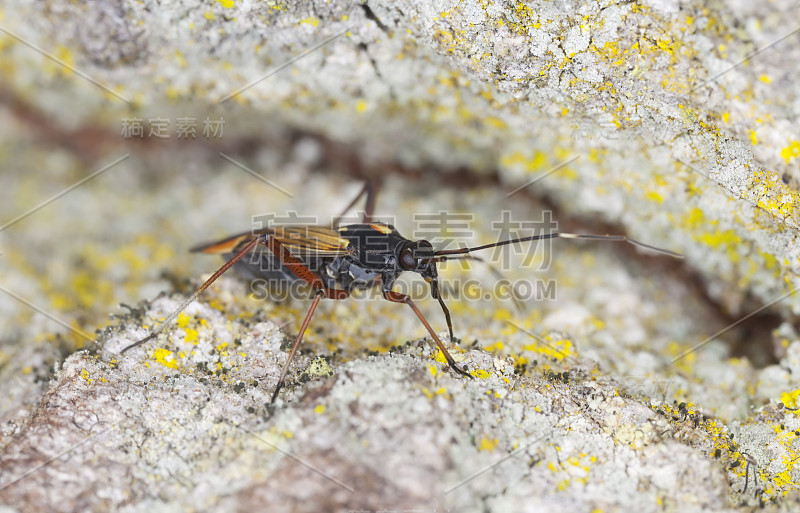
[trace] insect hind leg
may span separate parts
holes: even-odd
[[[366,196],[364,215],[362,219],[362,223],[367,223],[371,222],[374,215],[377,192],[377,184],[372,180],[367,180],[362,189],[358,194],[339,215],[334,218],[331,223],[331,227],[335,229],[338,228],[342,219],[349,210],[353,208],[358,201],[363,197]]]
[[[283,367],[277,384],[269,402],[273,403],[277,397],[279,392],[284,385],[289,366],[297,351],[312,317],[320,300],[325,294],[325,290],[320,288],[316,292],[315,297],[305,318],[292,346],[290,353]]]

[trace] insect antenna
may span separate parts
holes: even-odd
[[[491,248],[523,242],[543,240],[559,238],[570,239],[600,240],[626,242],[639,247],[679,259],[683,259],[685,257],[678,253],[652,246],[622,235],[608,235],[578,234],[558,232],[551,232],[553,233],[542,234],[519,238],[473,247],[445,250],[440,250],[433,253],[436,257],[452,255],[460,255]]]
[[[255,237],[241,250],[233,257],[223,265],[174,311],[167,316],[163,322],[146,337],[128,346],[121,350],[120,354],[124,353],[130,349],[143,344],[154,338],[176,319],[181,312],[182,312],[203,292],[218,278],[250,251],[262,240],[262,237]]]

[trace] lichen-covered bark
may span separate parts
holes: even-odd
[[[798,337],[793,327],[800,296],[792,293],[798,282],[798,89],[791,64],[800,60],[795,2],[414,2],[131,2],[123,0],[83,4],[54,1],[20,5],[0,2],[0,102],[1,222],[0,369],[0,500],[23,509],[245,509],[248,504],[309,504],[320,509],[515,509],[545,506],[611,509],[632,504],[713,509],[762,500],[789,510],[796,487]],[[542,209],[556,211],[563,230],[613,230],[686,255],[685,265],[598,245],[559,243],[539,280],[556,280],[558,301],[530,300],[522,312],[507,303],[449,297],[460,347],[477,378],[469,383],[450,377],[425,344],[404,344],[425,334],[410,313],[379,300],[323,304],[307,348],[330,359],[332,380],[308,371],[273,411],[264,405],[306,303],[254,301],[247,283],[226,277],[164,337],[121,359],[116,351],[146,333],[191,287],[184,280],[214,269],[213,261],[186,256],[188,246],[247,228],[261,215],[295,211],[325,222],[341,210],[360,185],[342,182],[344,170],[354,182],[371,176],[385,179],[378,207],[411,237],[417,213],[470,212],[470,244],[496,241],[503,210],[516,220],[540,219]],[[448,265],[445,280],[497,281],[486,268]],[[450,487],[522,446],[522,452],[449,494]],[[502,252],[510,279],[534,275]],[[730,324],[767,305],[761,323]],[[435,305],[422,303],[437,330],[443,322]],[[302,354],[291,376],[300,379],[312,356]],[[308,467],[350,484],[354,494]],[[739,354],[762,358],[757,369]],[[169,296],[142,306],[164,290]]]

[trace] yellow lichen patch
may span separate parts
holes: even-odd
[[[521,348],[525,351],[529,351],[560,360],[572,355],[573,354],[571,341],[564,339],[554,341],[550,335],[543,337],[543,342],[538,342],[524,346]]]
[[[70,321],[74,327],[87,333],[92,333],[99,323],[106,323],[106,310],[100,305],[118,304],[124,296],[133,297],[139,294],[139,288],[145,275],[140,271],[154,267],[156,263],[173,262],[175,249],[150,235],[137,236],[130,244],[119,247],[110,253],[91,244],[86,244],[78,255],[82,261],[79,269],[60,280],[54,279],[42,280],[43,290],[54,308],[71,316],[80,311],[80,324]],[[128,277],[124,283],[124,290],[107,278],[111,268]],[[85,338],[75,338],[77,348],[84,344]],[[12,255],[6,254],[6,258]]]
[[[70,293],[53,290],[52,292],[48,290],[51,302],[54,308],[64,311],[76,309],[87,310],[97,304],[112,304],[115,296],[112,284],[108,281],[101,278],[96,272],[87,269],[78,271],[73,275]]]
[[[315,413],[320,414],[324,413],[326,409],[326,406],[323,404],[317,404],[319,405],[315,406],[314,411]]]
[[[494,128],[499,129],[503,129],[507,128],[506,123],[499,118],[494,116],[490,116],[483,119],[484,123]]]
[[[214,13],[210,11],[205,11],[204,14],[205,19],[210,20],[214,20],[216,17]]]
[[[70,49],[63,45],[58,45],[53,53],[53,54],[63,65],[51,62],[47,62],[46,67],[47,70],[55,74],[60,74],[64,76],[68,76],[72,74],[72,70],[70,68],[74,66],[74,55]]]
[[[575,483],[586,484],[589,478],[590,465],[596,461],[596,457],[587,455],[583,452],[561,461],[560,467],[553,462],[549,463],[548,468],[554,473],[568,476],[558,482],[557,487],[560,492]]]
[[[698,411],[692,403],[684,403],[678,406],[663,404],[657,408],[666,414],[665,418],[676,424],[683,424],[689,421],[695,422],[695,429],[706,433],[713,449],[708,453],[708,457],[725,462],[730,462],[726,470],[743,479],[747,470],[746,460],[747,456],[741,452],[724,423],[715,419],[702,417],[702,420],[698,419]],[[763,468],[759,473],[758,481],[762,483],[768,482]]]
[[[314,17],[309,17],[302,20],[300,20],[300,24],[309,24],[315,27],[319,25],[319,19],[318,19]]]
[[[509,310],[502,308],[497,308],[493,315],[494,320],[501,321],[508,321],[512,319],[512,314]]]
[[[667,348],[667,353],[673,357],[679,357],[681,358],[674,363],[681,371],[692,372],[693,370],[693,365],[696,361],[697,357],[694,352],[686,352],[691,348],[688,346],[684,347],[676,342],[670,342]]]
[[[741,239],[735,231],[731,230],[715,230],[715,231],[697,235],[696,234],[695,239],[708,245],[715,248],[738,246],[741,241]]]
[[[796,409],[797,407],[797,401],[800,394],[800,389],[797,389],[791,392],[783,392],[781,395],[780,400],[785,406],[789,408]]]
[[[512,335],[518,332],[519,328],[515,325],[510,323],[507,323],[503,328],[501,331],[502,334],[508,336],[508,335]]]
[[[212,298],[208,303],[209,306],[219,311],[224,311],[226,308],[224,304],[216,298]],[[242,315],[249,314],[252,316],[252,313],[248,312],[243,312]]]
[[[192,343],[197,346],[198,340],[198,332],[195,330],[190,328],[186,328],[185,331],[186,335],[184,340],[187,342]]]
[[[793,140],[788,146],[782,149],[780,155],[786,160],[787,164],[790,160],[790,159],[800,157],[800,141]]]
[[[687,214],[683,218],[683,223],[688,227],[694,229],[704,224],[705,218],[703,211],[699,208],[695,207]]]
[[[492,439],[486,438],[488,437],[483,437],[480,441],[477,448],[481,451],[486,451],[491,452],[495,450],[499,443],[497,438]]]
[[[771,426],[776,434],[775,441],[781,448],[773,454],[780,454],[780,465],[776,456],[768,467],[764,467],[758,470],[758,479],[763,484],[764,495],[768,497],[784,496],[791,491],[798,489],[798,482],[795,477],[800,456],[800,451],[795,447],[800,432],[789,429],[782,423]],[[785,395],[796,401],[798,391]],[[738,453],[737,457],[742,455]]]
[[[217,0],[217,2],[221,4],[224,8],[231,8],[235,6],[235,1],[233,0]]]
[[[191,317],[184,312],[181,312],[178,316],[176,320],[176,326],[180,328],[186,328],[188,325],[190,318]]]
[[[178,63],[179,67],[184,68],[186,67],[187,63],[183,54],[178,50],[175,51],[175,56]]]
[[[504,343],[502,341],[498,341],[494,343],[484,347],[484,350],[488,352],[498,351],[502,351],[504,347]]]
[[[166,367],[171,368],[177,368],[178,366],[176,359],[171,351],[163,348],[156,348],[153,354],[152,358]]]
[[[645,196],[648,199],[655,202],[659,203],[663,203],[664,200],[661,194],[655,191],[648,191]]]
[[[548,158],[547,154],[539,150],[535,150],[532,155],[527,156],[518,150],[508,155],[504,155],[500,160],[501,167],[510,168],[521,169],[527,172],[532,172],[545,168],[548,162]]]
[[[181,89],[171,85],[166,88],[166,96],[171,100],[176,101],[181,99],[184,93]]]
[[[758,249],[758,254],[762,257],[764,261],[763,263],[763,267],[768,270],[780,270],[780,267],[776,258],[772,254],[767,253],[760,249]]]
[[[486,379],[490,377],[491,375],[490,373],[482,369],[478,369],[471,371],[470,374],[475,377],[482,379]]]
[[[763,170],[755,170],[752,174],[752,178],[749,187],[750,191],[748,195],[762,209],[780,219],[791,218],[794,223],[798,222],[798,208],[800,204],[800,194],[786,186],[777,174],[771,171]],[[788,159],[800,154],[800,142],[793,153],[784,148],[783,157]]]

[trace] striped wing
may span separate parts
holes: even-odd
[[[300,258],[312,256],[322,256],[335,257],[350,254],[354,251],[350,246],[350,241],[342,237],[339,232],[333,229],[319,226],[289,225],[241,233],[213,243],[198,246],[191,249],[192,252],[201,252],[215,254],[227,254],[236,252],[238,248],[242,248],[255,237],[267,234],[273,237],[293,255]]]

